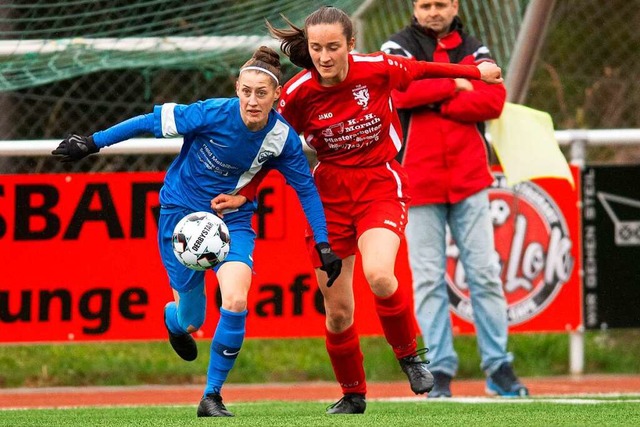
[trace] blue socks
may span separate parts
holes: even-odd
[[[192,290],[185,292],[179,292],[180,301],[178,309],[175,302],[170,302],[165,305],[165,322],[169,330],[174,334],[186,334],[188,326],[194,326],[196,330],[200,328],[204,322],[206,311],[206,298],[204,292],[204,284],[197,286]]]
[[[165,321],[166,325],[170,332],[176,335],[181,335],[186,333],[186,329],[181,328],[178,322],[177,313],[177,308],[176,303],[173,301],[166,304],[164,310]]]
[[[247,310],[239,313],[220,308],[220,318],[212,341],[211,348],[209,365],[207,375],[207,385],[204,394],[219,393],[239,353],[244,339]]]
[[[219,393],[240,351],[244,339],[247,310],[239,313],[220,308],[220,317],[211,345],[210,360],[207,375],[207,385],[204,394]],[[206,299],[201,288],[197,286],[194,290],[184,293],[180,293],[180,302],[179,311],[175,302],[168,303],[165,307],[165,322],[169,330],[174,334],[187,334],[187,327],[191,325],[197,328],[202,326],[206,309]]]

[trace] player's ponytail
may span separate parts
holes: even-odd
[[[281,41],[281,49],[284,54],[288,56],[292,63],[302,68],[309,69],[314,67],[312,59],[309,53],[308,43],[306,30],[311,26],[321,24],[340,24],[343,28],[343,33],[349,43],[354,35],[353,24],[348,15],[340,9],[329,6],[323,6],[308,16],[305,20],[304,28],[299,28],[290,21],[283,15],[281,15],[290,28],[282,29],[275,28],[266,20],[267,28],[273,37]]]
[[[250,59],[241,67],[240,72],[246,69],[249,70],[253,70],[262,71],[270,75],[273,79],[276,87],[280,85],[282,80],[281,64],[279,54],[274,50],[265,46],[260,46],[254,53],[251,59]]]
[[[281,41],[280,49],[287,56],[293,64],[301,68],[310,69],[314,67],[308,48],[306,34],[304,29],[297,27],[282,15],[283,18],[290,28],[286,29],[280,29],[273,27],[271,23],[266,21],[267,28],[273,37]]]

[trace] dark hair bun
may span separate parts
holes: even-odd
[[[272,66],[279,69],[280,67],[280,58],[278,53],[274,50],[266,46],[261,46],[254,52],[253,57],[255,60],[263,62]]]

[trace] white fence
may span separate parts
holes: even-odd
[[[571,162],[580,165],[584,164],[586,146],[628,145],[640,145],[640,129],[614,129],[596,130],[574,129],[570,130],[555,131],[555,136],[560,146],[571,146]],[[112,154],[165,154],[178,153],[182,142],[180,138],[174,139],[137,138],[128,140],[103,150],[101,154],[107,155]],[[49,155],[57,146],[60,140],[8,140],[0,142],[0,156],[36,156]]]

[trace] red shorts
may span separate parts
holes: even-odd
[[[341,258],[355,254],[357,249],[357,240],[365,231],[374,228],[387,228],[403,239],[407,218],[407,207],[410,197],[405,193],[407,186],[407,176],[400,164],[395,161],[378,166],[348,168],[321,163],[314,171],[314,177],[323,205],[326,217],[330,244],[334,252]],[[306,239],[308,248],[314,268],[320,267],[321,263],[317,253],[311,231],[307,228]]]

